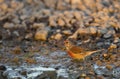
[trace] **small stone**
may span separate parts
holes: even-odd
[[[81,14],[77,11],[72,14],[74,15],[76,19],[80,21],[81,19]]]
[[[97,28],[93,27],[88,28],[90,29],[90,33],[92,34],[96,34],[97,32]]]
[[[59,33],[62,31],[59,29],[57,29],[56,32]]]
[[[70,21],[71,19],[64,17],[63,16],[64,23],[65,21],[65,26],[70,27],[71,27]]]
[[[72,13],[69,11],[64,11],[64,16],[70,19],[72,19],[74,17]]]
[[[80,0],[71,0],[71,4],[81,3],[80,2]]]
[[[18,24],[20,23],[20,20],[17,18],[13,19],[12,18],[13,23]]]
[[[21,14],[20,19],[24,20],[29,17],[28,16],[28,15],[22,15]]]
[[[22,49],[18,46],[15,47],[15,49],[14,47],[12,52],[15,54],[20,54]]]
[[[34,36],[35,40],[39,40],[46,41],[47,40],[48,32],[47,30],[40,30],[35,33],[35,38]]]
[[[12,23],[5,23],[3,27],[7,29],[11,29],[15,27],[16,26]]]
[[[60,26],[64,26],[65,24],[65,23],[60,17],[58,20],[58,25]]]
[[[114,43],[119,43],[120,41],[119,37],[115,37],[114,39]]]
[[[28,33],[27,35],[26,33],[25,39],[30,39],[34,36],[33,35],[32,33]]]
[[[86,75],[87,74],[83,73],[79,76],[84,77],[86,77]]]
[[[0,0],[0,3],[4,2],[4,0]]]
[[[29,64],[35,64],[36,62],[36,60],[32,58],[26,58],[25,61]]]
[[[7,69],[4,65],[0,65],[0,70],[5,71]]]
[[[116,67],[118,68],[114,68],[112,72],[112,75],[117,78],[120,78],[120,67]]]
[[[59,40],[62,38],[62,34],[59,33],[55,35],[54,39]]]
[[[69,30],[65,30],[61,32],[66,35],[71,35],[73,33]]]
[[[52,20],[49,21],[49,26],[55,26],[53,27],[57,26],[57,25],[56,21]]]
[[[98,74],[97,79],[105,79],[104,76],[100,75],[99,76]]]
[[[47,16],[51,14],[50,10],[44,9],[43,8],[42,13]]]
[[[117,48],[117,45],[115,44],[111,44],[109,48],[109,49],[113,49]]]
[[[85,77],[85,79],[92,79],[89,77]]]
[[[110,38],[112,35],[112,34],[107,33],[106,35],[105,33],[103,37],[106,39]]]
[[[8,6],[6,3],[2,3],[0,7],[1,9],[6,10],[7,10]]]
[[[98,42],[96,46],[99,47],[103,46],[105,44],[102,42]]]
[[[105,34],[109,31],[105,28],[101,28],[103,29],[100,29],[100,33],[103,34]]]
[[[101,64],[103,63],[99,60],[95,63],[99,66],[103,65]]]
[[[113,68],[111,65],[106,65],[106,67],[109,71],[110,70]]]
[[[102,54],[104,55],[102,56],[106,58],[108,55],[109,54]]]
[[[46,28],[45,27],[45,24],[43,23],[34,23],[32,27],[32,28],[37,29],[37,28],[42,29]]]
[[[89,29],[82,29],[82,28],[78,30],[78,33],[81,34],[89,34],[90,33]]]

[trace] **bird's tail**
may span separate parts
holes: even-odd
[[[89,50],[88,55],[92,55],[91,54],[99,52],[105,50],[103,49],[99,49],[101,50],[90,51]]]

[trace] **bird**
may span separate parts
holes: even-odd
[[[67,40],[66,41],[65,39],[64,44],[66,48],[66,50],[69,56],[74,59],[77,60],[85,60],[86,57],[89,56],[94,53],[102,51],[104,49],[91,51],[86,48],[84,48],[77,46],[73,44],[72,43],[71,41]]]

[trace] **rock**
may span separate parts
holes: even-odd
[[[4,0],[0,0],[0,3],[4,2]]]
[[[7,29],[11,29],[15,27],[16,26],[12,23],[10,23],[6,22],[3,27]]]
[[[81,16],[80,12],[77,11],[73,13],[74,17],[78,20],[80,21],[81,20]]]
[[[64,16],[62,16],[62,17],[66,16],[64,17],[71,19],[74,17],[71,11],[64,11]]]
[[[93,35],[97,33],[97,28],[95,27],[90,27],[89,30],[90,30],[90,34],[92,34]]]
[[[58,25],[60,26],[64,26],[65,24],[65,23],[60,17],[58,20]]]
[[[45,24],[43,23],[34,23],[32,27],[32,28],[36,29],[40,28],[38,29],[44,29],[45,28]]]
[[[6,79],[6,78],[3,74],[3,72],[7,70],[7,69],[4,65],[0,65],[0,79]]]
[[[54,68],[50,68],[40,67],[37,67],[33,68],[27,68],[28,73],[27,76],[28,78],[26,79],[43,79],[45,78],[50,79],[57,79],[57,74]]]
[[[55,35],[54,38],[54,39],[59,40],[62,38],[62,34],[59,33]]]
[[[44,3],[47,7],[54,8],[56,7],[56,1],[58,0],[51,0],[47,1],[49,0],[44,0]],[[51,4],[52,4],[52,5],[51,6]]]
[[[20,23],[20,20],[17,18],[13,19],[12,18],[13,23],[18,24]]]
[[[59,69],[58,71],[57,69],[58,79],[69,79],[69,74],[68,74],[66,69]]]
[[[59,33],[62,31],[59,29],[57,29],[56,32]]]
[[[56,21],[52,20],[49,21],[49,26],[55,26],[53,27],[57,26],[57,25]]]
[[[84,78],[86,79],[91,79],[91,78],[87,76],[87,77]]]
[[[66,35],[71,35],[73,33],[69,30],[65,30],[61,32]]]
[[[6,11],[8,9],[8,5],[6,3],[2,3],[0,7],[2,10]]]
[[[99,47],[103,46],[105,44],[102,42],[98,42],[96,46]]]
[[[105,28],[101,28],[103,29],[100,29],[100,33],[103,34],[107,33],[109,31]]]
[[[0,71],[5,71],[7,69],[4,65],[0,65]]]
[[[14,55],[15,54],[21,54],[22,50],[19,46],[15,46],[17,47],[14,47],[12,51]]]
[[[95,64],[94,66],[94,70],[97,75],[101,75],[110,76],[111,74],[111,72],[104,66],[99,66]]]
[[[75,4],[80,3],[80,0],[70,0],[71,2],[71,4]]]
[[[120,67],[116,67],[118,68],[114,68],[112,72],[113,77],[118,78],[120,78]]]
[[[106,67],[108,70],[112,70],[113,67],[110,65],[106,65]]]
[[[28,18],[28,15],[21,15],[20,18],[22,20],[26,20],[24,19]]]
[[[106,34],[105,34],[102,36],[106,39],[110,38],[112,35],[113,34],[108,33]]]
[[[43,9],[42,12],[44,15],[48,16],[52,13],[51,12],[48,8],[48,11],[47,9]]]
[[[48,32],[47,30],[38,30],[35,34],[34,38],[36,39],[34,40],[39,40],[46,41],[47,40]]]
[[[119,37],[115,37],[114,39],[114,43],[119,43],[120,41]]]
[[[78,30],[79,35],[80,34],[89,34],[90,32],[88,28],[85,29],[81,28]]]
[[[26,78],[22,76],[15,70],[11,70],[13,69],[9,70],[8,70],[4,72],[4,76],[8,77],[6,78],[9,79],[26,79]]]
[[[65,21],[65,26],[69,27],[73,26],[70,24],[70,21],[71,19],[64,17],[63,16],[64,23]]]
[[[105,79],[104,76],[100,75],[99,76],[98,74],[97,79]]]
[[[27,35],[26,33],[25,39],[32,39],[33,35],[32,33],[28,33]]]

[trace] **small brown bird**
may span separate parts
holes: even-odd
[[[74,59],[80,60],[84,60],[87,56],[89,56],[94,53],[101,51],[103,50],[101,49],[102,50],[91,51],[84,48],[82,48],[78,46],[73,45],[69,40],[65,40],[64,42],[67,52],[71,58],[72,57]]]

